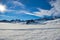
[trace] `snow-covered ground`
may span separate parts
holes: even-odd
[[[40,30],[38,29],[36,30],[0,30],[0,40],[60,40],[60,29],[45,29],[41,30],[40,28]]]
[[[38,28],[60,28],[60,19],[55,19],[57,20],[52,20],[46,21],[40,24],[35,25],[37,24],[33,25],[35,24],[27,24],[15,23],[0,23],[0,29],[25,29]]]
[[[0,23],[0,40],[60,40],[60,19],[55,19],[57,20],[53,20],[44,22],[44,24],[39,24],[41,25],[37,24],[39,25],[32,25],[20,24],[16,23],[18,24],[8,23]]]

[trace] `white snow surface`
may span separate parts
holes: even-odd
[[[30,25],[15,23],[17,24],[9,23],[0,23],[0,40],[60,40],[60,19],[55,19],[57,20],[54,20],[43,22],[47,24],[39,25]]]
[[[44,23],[39,24],[35,25],[37,24],[28,24],[16,23],[0,23],[0,29],[25,29],[38,28],[60,28],[60,19],[54,19],[56,20],[51,20],[43,22]]]

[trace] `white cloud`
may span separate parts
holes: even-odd
[[[19,1],[18,0],[14,1],[16,0],[7,0],[7,4],[6,2],[7,5],[11,4],[12,5],[8,8],[16,8],[14,7],[18,6],[22,8],[25,8],[25,5]]]
[[[34,15],[41,16],[46,15],[50,15],[49,10],[45,10],[38,8],[39,12],[32,12],[36,14]]]
[[[44,10],[40,8],[37,9],[40,11],[36,12],[32,12],[35,13],[35,15],[40,16],[48,15],[51,16],[53,13],[53,16],[58,16],[59,15],[60,17],[60,0],[53,1],[53,0],[50,2],[51,6],[55,6],[49,10]]]
[[[7,8],[6,12],[11,13],[9,12],[13,12],[13,14],[19,14],[23,13],[24,14],[33,15],[38,16],[26,10],[10,10],[12,9],[8,10]]]
[[[26,10],[18,10],[20,11],[15,11],[16,14],[22,14],[20,13],[31,15],[36,15]]]
[[[53,7],[54,5],[55,13],[56,15],[60,14],[60,0],[55,0],[57,1],[52,3],[51,1],[50,3]]]
[[[17,1],[13,1],[14,4],[17,5],[24,7],[24,3],[23,5],[22,3]]]
[[[44,15],[53,16],[55,11],[54,12],[54,8],[53,8],[50,10],[46,10],[38,8],[39,12],[32,12],[36,14],[35,15],[40,17],[44,17]]]

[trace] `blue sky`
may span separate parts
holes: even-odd
[[[5,5],[6,5],[6,10],[7,8],[6,12],[2,13],[0,11],[0,20],[7,19],[7,20],[16,19],[27,20],[32,19],[36,19],[40,18],[40,16],[36,16],[34,12],[40,12],[41,10],[40,9],[47,10],[49,11],[50,10],[54,7],[50,5],[52,4],[48,3],[51,1],[49,0],[1,0],[0,3],[0,4]],[[56,0],[52,0],[54,1]],[[38,9],[39,7],[39,10]]]

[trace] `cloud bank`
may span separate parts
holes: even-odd
[[[56,1],[50,0],[52,1],[48,3],[52,4],[50,5],[54,7],[49,10],[45,10],[40,8],[36,8],[40,11],[36,12],[32,12],[35,13],[35,15],[42,17],[45,15],[52,16],[50,15],[55,16],[59,17],[58,16],[60,17],[60,0],[56,0]]]

